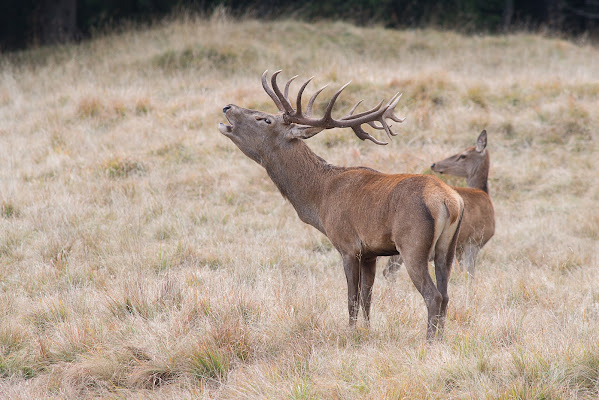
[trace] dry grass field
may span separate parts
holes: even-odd
[[[68,398],[383,399],[592,399],[599,398],[599,145],[599,49],[591,44],[525,33],[495,36],[469,36],[432,30],[398,31],[322,22],[234,20],[219,12],[210,18],[175,18],[148,28],[101,35],[84,43],[0,56],[0,399]],[[307,141],[311,149],[331,163],[344,166],[364,165],[386,172],[431,173],[428,165],[474,143],[481,129],[488,129],[491,158],[490,191],[496,207],[497,233],[479,255],[475,282],[456,272],[451,276],[449,313],[444,341],[425,343],[425,304],[402,268],[395,284],[382,278],[382,258],[375,284],[371,328],[347,328],[346,284],[340,258],[323,234],[302,223],[260,166],[248,159],[216,129],[227,103],[273,112],[276,108],[260,86],[260,74],[266,69],[283,69],[283,76],[316,77],[308,92],[328,82],[334,87],[354,81],[337,102],[346,108],[363,97],[369,106],[400,91],[404,92],[396,113],[407,118],[387,147],[359,141],[350,130],[328,130]]]

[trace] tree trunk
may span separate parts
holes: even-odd
[[[510,28],[514,11],[514,1],[512,0],[506,0],[505,3],[503,17],[503,27],[506,31]]]
[[[38,5],[33,14],[34,36],[34,41],[39,45],[62,43],[74,38],[77,30],[76,19],[76,13],[77,7],[76,0],[41,0]]]

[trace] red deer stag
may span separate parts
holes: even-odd
[[[489,241],[494,234],[495,227],[494,210],[492,202],[488,192],[488,177],[490,162],[489,152],[486,148],[487,144],[487,132],[483,130],[477,140],[476,146],[468,147],[463,151],[439,162],[432,164],[431,169],[437,173],[452,175],[466,178],[468,187],[454,187],[464,200],[464,215],[457,241],[456,254],[457,260],[465,265],[470,276],[474,278],[476,257],[481,248]],[[394,280],[402,262],[401,255],[390,257],[388,264],[383,273],[387,279]]]
[[[268,84],[266,70],[262,77],[262,86],[282,113],[274,114],[243,108],[231,104],[224,107],[223,111],[230,125],[219,123],[219,131],[231,140],[249,158],[262,165],[283,196],[290,201],[302,221],[311,225],[327,236],[341,255],[348,286],[349,326],[355,326],[360,305],[368,326],[377,257],[402,253],[412,281],[423,297],[428,311],[427,340],[442,335],[448,302],[448,284],[464,203],[458,193],[434,176],[401,174],[389,175],[365,167],[349,168],[333,166],[312,152],[302,139],[307,139],[326,129],[337,128],[351,128],[360,139],[368,139],[378,144],[383,144],[362,129],[362,125],[367,124],[395,136],[386,120],[402,122],[393,112],[400,96],[394,96],[384,107],[382,102],[368,111],[354,114],[357,105],[344,117],[335,120],[332,115],[333,107],[344,86],[332,96],[321,118],[312,118],[312,107],[317,96],[324,88],[317,91],[309,101],[304,113],[302,95],[311,78],[302,85],[298,92],[294,110],[288,96],[289,86],[294,77],[287,82],[283,94],[276,81],[279,70],[271,76],[272,89]],[[428,271],[428,259],[434,253],[436,280],[436,287]]]

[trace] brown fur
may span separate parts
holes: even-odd
[[[248,156],[263,166],[284,197],[290,201],[301,220],[313,226],[327,236],[341,255],[348,285],[348,305],[350,325],[355,325],[360,305],[368,324],[377,256],[402,253],[414,284],[423,296],[428,310],[427,338],[431,339],[442,332],[448,299],[447,284],[455,251],[455,243],[463,210],[463,200],[453,189],[434,176],[401,174],[389,175],[366,168],[347,168],[332,166],[312,152],[305,143],[289,132],[297,127],[285,122],[282,115],[273,115],[230,105],[223,109],[232,126],[221,124],[219,130],[229,138]],[[439,256],[435,258],[437,283],[436,287],[428,271],[428,258],[433,253]]]
[[[494,234],[495,227],[494,210],[492,202],[488,192],[488,177],[490,162],[489,152],[486,148],[486,130],[479,136],[477,146],[469,147],[462,152],[434,164],[430,167],[436,172],[465,177],[470,187],[453,187],[464,200],[464,215],[458,237],[456,250],[457,260],[466,265],[467,270],[470,276],[474,276],[476,256],[480,250],[491,238]],[[403,260],[399,255],[391,258],[383,273],[389,279],[394,279],[394,273],[398,271]]]

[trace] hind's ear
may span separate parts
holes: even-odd
[[[483,130],[480,134],[477,140],[476,147],[476,151],[479,152],[483,152],[485,149],[487,145],[487,134],[486,130]]]

